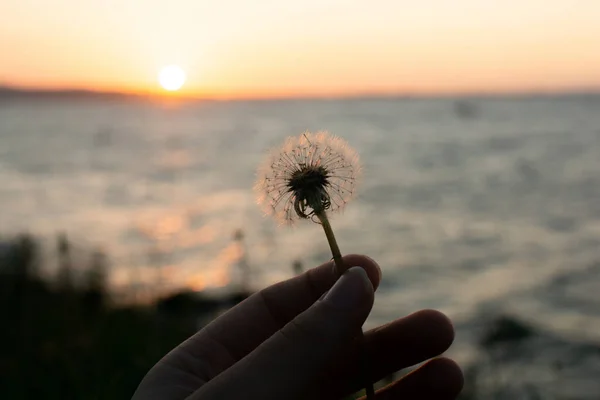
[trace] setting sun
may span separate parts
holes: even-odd
[[[174,91],[178,90],[182,87],[185,82],[186,78],[185,72],[178,66],[174,65],[170,65],[163,68],[161,70],[158,77],[160,85],[166,90],[170,91]]]

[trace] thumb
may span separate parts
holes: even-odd
[[[222,399],[238,398],[253,399],[288,399],[303,398],[313,390],[327,368],[344,347],[348,346],[358,334],[373,305],[374,289],[364,269],[357,267],[352,267],[345,272],[325,295],[243,359],[199,389],[192,398],[199,399],[209,398]]]

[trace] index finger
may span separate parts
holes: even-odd
[[[338,277],[332,260],[293,278],[268,287],[254,294],[212,322],[202,330],[183,343],[174,353],[181,352],[187,353],[188,362],[190,355],[198,359],[220,359],[219,367],[211,371],[205,378],[210,379],[229,367],[248,354],[299,314],[304,311],[323,295],[336,281]],[[377,288],[381,278],[381,270],[375,261],[366,256],[353,254],[343,257],[344,269],[356,266],[362,267],[367,273],[374,287]],[[215,352],[226,352],[226,357],[220,357]]]

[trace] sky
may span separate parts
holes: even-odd
[[[600,0],[231,0],[1,0],[0,5],[0,85],[45,88],[73,88],[133,92],[160,92],[157,76],[162,66],[173,64],[181,66],[188,76],[181,94],[207,97],[277,97],[373,94],[423,94],[555,91],[600,89]]]

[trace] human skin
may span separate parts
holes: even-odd
[[[401,369],[429,360],[418,369],[377,391],[375,399],[455,399],[463,386],[463,377],[460,369],[453,360],[438,356],[448,349],[454,338],[454,331],[449,318],[434,310],[422,310],[366,332],[363,342],[359,340],[361,328],[373,306],[374,294],[381,279],[381,270],[375,261],[364,255],[348,255],[343,258],[344,264],[350,268],[338,279],[331,261],[298,276],[263,289],[228,311],[174,349],[156,364],[143,379],[132,399],[141,400],[291,399],[341,399],[363,387],[365,370],[371,381],[375,382]],[[362,350],[367,353],[368,365],[363,366]]]

